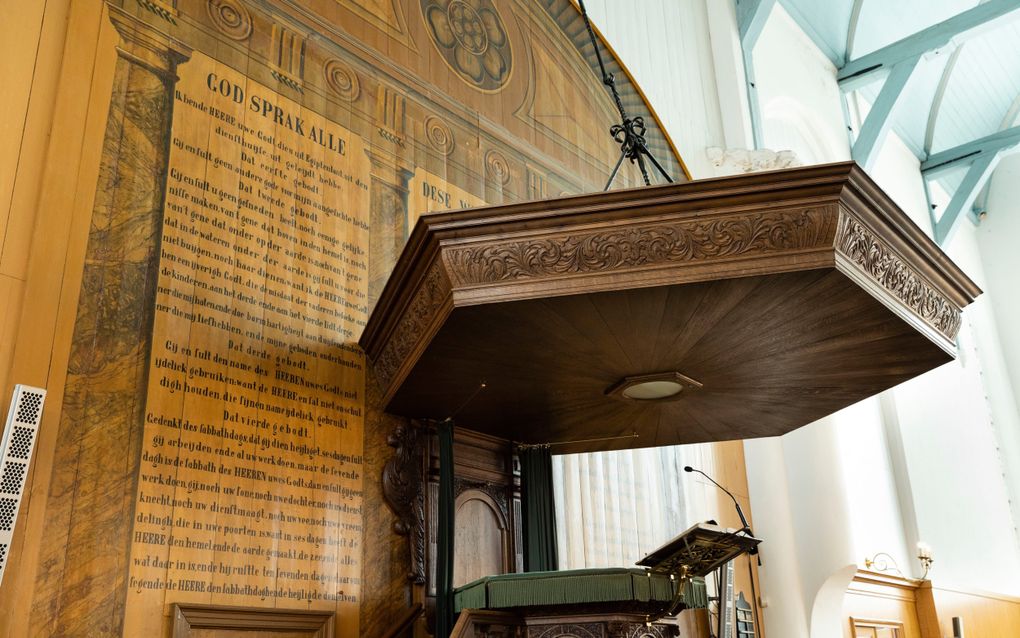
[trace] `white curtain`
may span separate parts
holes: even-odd
[[[714,470],[714,456],[710,445],[689,445],[621,451],[553,456],[553,465],[559,566],[560,570],[593,567],[628,567],[705,516],[704,490],[696,488],[691,474],[683,473],[684,465],[691,465],[710,473]]]

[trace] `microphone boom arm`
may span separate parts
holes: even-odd
[[[753,535],[751,528],[747,521],[737,500],[731,492],[718,483],[708,475],[702,471],[686,465],[683,469],[687,472],[697,472],[703,476],[725,493],[732,499],[741,522],[742,526],[741,530]]]

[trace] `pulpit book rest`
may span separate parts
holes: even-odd
[[[735,558],[746,553],[754,553],[761,540],[750,535],[748,528],[739,530],[725,529],[711,522],[697,523],[641,559],[637,564],[648,568],[651,573],[663,575],[667,574],[681,584],[671,604],[656,615],[649,615],[648,622],[679,613],[685,607],[682,593],[685,584],[695,577],[703,577],[728,563]]]

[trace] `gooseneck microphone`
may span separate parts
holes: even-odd
[[[689,466],[685,466],[683,471],[690,473],[695,472],[702,475],[724,492],[733,500],[736,510],[742,524],[743,528],[741,531],[745,531],[749,534],[753,535],[750,527],[735,496],[728,490],[714,480],[708,475],[702,471]]]
[[[684,466],[684,471],[689,473],[696,472],[702,475],[724,492],[733,500],[737,513],[743,526],[736,534],[743,532],[752,537],[754,536],[752,531],[742,511],[738,501],[732,493],[702,471],[689,466]],[[754,626],[760,626],[758,617],[759,599],[755,589],[755,579],[750,558],[748,564],[748,573],[752,596],[752,607],[754,615]],[[757,556],[759,568],[762,563],[757,545],[747,551],[750,556]],[[720,628],[722,625],[722,619],[720,619]]]

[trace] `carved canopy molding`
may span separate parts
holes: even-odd
[[[426,216],[417,225],[360,340],[383,386],[389,411],[415,417],[445,418],[457,411],[459,424],[516,441],[539,443],[627,436],[571,446],[564,450],[604,449],[780,435],[947,362],[954,355],[961,310],[981,292],[854,163],[843,163]],[[605,392],[623,377],[674,371],[696,380],[703,386],[669,402],[620,401]]]

